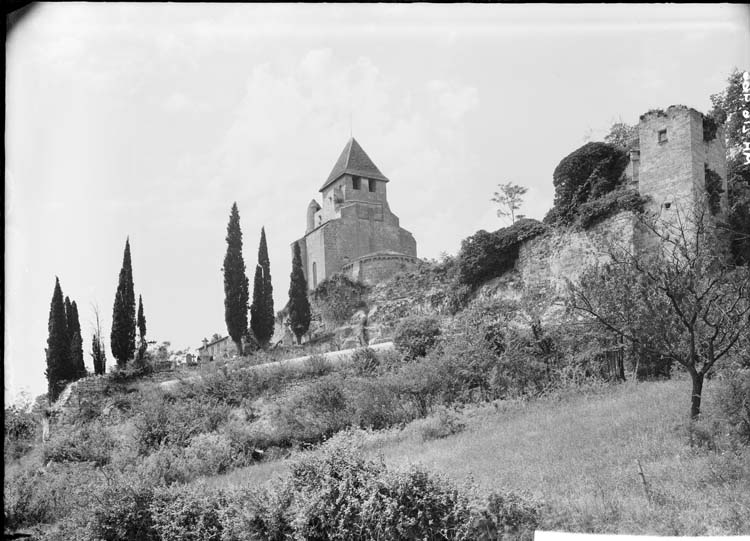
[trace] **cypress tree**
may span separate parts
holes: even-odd
[[[65,296],[64,304],[65,308],[65,330],[67,341],[67,346],[69,353],[66,364],[63,369],[66,380],[72,380],[76,379],[76,371],[74,366],[74,362],[71,345],[73,340],[73,334],[74,326],[71,322],[72,316],[73,315],[71,302],[68,296]]]
[[[251,328],[255,337],[262,346],[267,345],[274,333],[274,321],[275,317],[273,303],[273,292],[270,271],[270,265],[264,228],[262,228],[261,233],[254,284],[253,297],[253,302],[250,309],[251,315]]]
[[[119,281],[113,308],[113,320],[110,340],[112,352],[119,366],[124,367],[133,356],[135,349],[135,328],[136,318],[130,246],[127,238],[124,253],[122,267],[119,276]]]
[[[101,336],[97,333],[95,333],[92,338],[92,356],[95,374],[100,375],[104,374],[106,369],[106,356],[105,349],[101,341]]]
[[[311,319],[311,315],[310,304],[307,295],[307,285],[302,267],[300,247],[298,243],[294,243],[293,253],[292,270],[290,277],[289,302],[289,313],[291,328],[297,339],[297,343],[301,344],[301,337],[308,331]]]
[[[238,354],[242,355],[242,336],[246,331],[248,324],[247,314],[249,297],[249,284],[245,272],[246,268],[242,254],[242,234],[238,209],[235,201],[231,209],[226,238],[227,248],[223,266],[225,298],[225,319],[228,333],[238,348]]]
[[[84,362],[83,348],[82,339],[79,316],[76,302],[72,301],[68,315],[67,321],[69,341],[71,356],[71,367],[73,379],[79,379],[86,376],[86,370]]]
[[[146,321],[144,313],[142,299],[141,295],[139,295],[139,300],[137,316],[137,325],[139,333],[139,347],[138,356],[139,360],[143,360],[146,350],[147,346],[146,335]]]
[[[47,369],[45,373],[48,380],[48,398],[50,403],[56,400],[63,388],[68,375],[68,371],[70,351],[66,320],[65,305],[59,280],[56,276],[56,281],[51,302],[48,324],[48,336],[46,352]]]

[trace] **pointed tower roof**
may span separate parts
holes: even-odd
[[[326,181],[319,191],[322,191],[332,183],[343,175],[348,174],[366,177],[388,182],[390,180],[382,174],[356,140],[352,137],[347,143]]]

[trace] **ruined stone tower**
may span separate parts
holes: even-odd
[[[410,232],[400,227],[398,217],[392,213],[388,205],[386,187],[389,180],[375,165],[355,139],[351,137],[321,189],[322,205],[313,199],[307,207],[305,235],[296,242],[300,245],[303,266],[309,289],[313,289],[323,280],[338,272],[342,272],[354,279],[370,284],[378,282],[403,268],[416,264],[416,241]]]
[[[721,177],[715,181],[721,184],[720,208],[725,210],[727,205],[727,187],[726,152],[722,129],[696,110],[680,105],[672,105],[665,111],[650,111],[641,116],[638,128],[639,150],[631,153],[632,176],[642,196],[650,196],[655,209],[664,220],[679,210],[686,211],[695,205],[706,203],[707,186],[706,182],[707,176]]]

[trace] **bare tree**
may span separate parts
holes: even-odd
[[[719,361],[737,354],[744,336],[750,332],[750,268],[733,266],[722,246],[727,243],[717,234],[722,231],[716,227],[703,206],[689,213],[674,210],[674,219],[668,220],[651,217],[641,217],[638,222],[647,237],[654,241],[649,249],[635,250],[631,247],[617,246],[609,250],[610,262],[592,267],[583,273],[577,285],[569,281],[570,298],[573,308],[647,353],[660,355],[681,365],[690,374],[692,382],[690,414],[693,419],[699,416],[704,379]]]
[[[525,187],[511,183],[505,184],[497,184],[501,191],[495,192],[491,200],[499,205],[497,212],[498,217],[510,216],[512,224],[515,220],[515,211],[519,209],[523,202],[523,197],[529,190]]]

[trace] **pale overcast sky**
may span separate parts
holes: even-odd
[[[522,213],[541,220],[553,201],[552,172],[559,160],[589,139],[600,139],[614,121],[636,122],[641,112],[680,103],[705,111],[733,68],[750,68],[748,13],[746,6],[656,5],[289,5],[142,3],[42,3],[18,25],[7,41],[6,116],[5,386],[7,399],[24,389],[33,394],[43,393],[47,323],[55,276],[59,276],[64,293],[78,302],[88,369],[94,302],[103,314],[106,344],[125,239],[130,236],[136,294],[143,295],[150,339],[171,341],[174,348],[195,347],[216,332],[224,334],[222,265],[230,206],[237,201],[244,235],[244,256],[251,282],[261,226],[266,228],[277,311],[286,303],[291,263],[290,243],[304,234],[306,208],[327,176],[349,137],[351,113],[354,135],[390,182],[389,205],[416,239],[419,257],[436,258],[443,252],[456,253],[462,239],[480,229],[494,230],[503,225],[489,200],[498,182],[514,182],[530,188]]]

